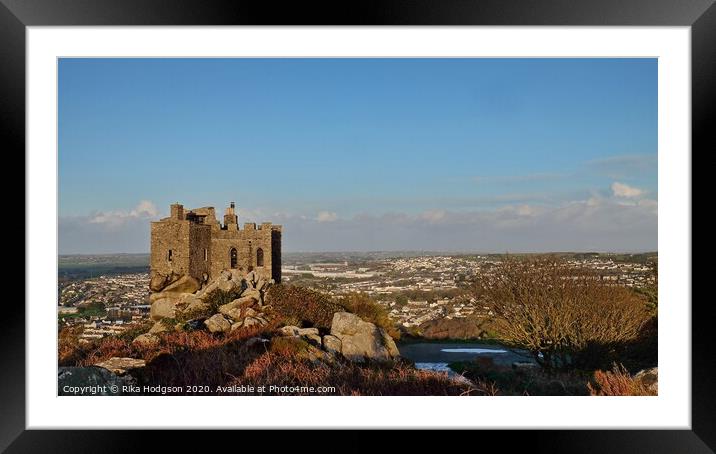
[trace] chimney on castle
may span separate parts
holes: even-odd
[[[177,220],[184,220],[184,209],[183,205],[177,202],[177,203],[170,205],[170,217]]]
[[[235,212],[235,202],[230,202],[230,206],[226,209],[224,217],[224,223],[226,227],[230,225],[234,225],[238,226],[238,217]]]

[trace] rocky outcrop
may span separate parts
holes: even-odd
[[[148,334],[157,334],[168,331],[168,326],[167,328],[166,324],[161,321],[157,321],[148,332]]]
[[[194,295],[189,295],[184,298],[183,302],[185,303],[183,311],[187,313],[194,312],[199,312],[204,311],[209,308],[207,304],[199,298]]]
[[[159,292],[167,285],[166,281],[167,277],[158,273],[152,273],[150,280],[149,286],[151,291],[155,292]]]
[[[195,281],[183,277],[163,289],[161,293],[155,294],[151,310],[152,319],[161,320],[166,318],[183,320],[182,315],[194,316],[193,324],[189,327],[190,322],[176,324],[178,329],[205,329],[214,334],[225,334],[237,329],[261,327],[269,324],[269,316],[264,305],[264,294],[274,282],[265,280],[254,272],[242,276],[235,270],[223,270],[217,278],[195,293],[186,293],[194,287]],[[276,331],[280,337],[289,337],[310,346],[312,360],[333,360],[338,354],[353,362],[378,361],[389,361],[399,357],[399,352],[393,340],[385,330],[349,312],[336,312],[333,316],[330,334],[322,335],[318,328],[311,327],[285,326]],[[193,312],[207,310],[212,302],[206,298],[216,290],[231,291],[237,298],[218,307],[217,313],[197,314]],[[159,342],[159,334],[172,328],[158,321],[149,332],[138,337],[133,341],[138,344],[153,345]]]
[[[200,283],[196,279],[190,276],[185,275],[180,278],[163,289],[161,293],[172,293],[176,294],[187,293],[194,293],[200,289]]]
[[[307,351],[312,361],[333,362],[337,356],[341,356],[350,361],[356,362],[375,361],[389,361],[399,358],[399,352],[393,340],[383,329],[363,320],[355,314],[344,312],[336,312],[333,317],[331,329],[331,334],[321,335],[318,328],[302,328],[290,325],[279,328],[276,332],[279,337],[293,339],[297,343],[296,347],[303,346],[303,351]]]
[[[148,347],[149,346],[157,346],[160,342],[160,338],[155,334],[146,333],[138,336],[132,341],[132,344]]]
[[[116,374],[104,367],[58,367],[58,395],[62,396],[66,395],[77,396],[97,395],[112,396],[124,394],[124,387],[132,386],[137,384],[137,379],[133,376],[127,373],[120,375]]]
[[[248,287],[246,281],[237,270],[223,270],[216,279],[210,282],[204,287],[196,293],[196,296],[202,299],[209,295],[217,289],[226,292],[237,290],[241,292]]]
[[[322,339],[322,345],[325,350],[330,353],[335,354],[341,354],[341,341],[337,337],[330,335],[325,335]]]
[[[145,360],[125,357],[113,357],[107,360],[97,363],[94,366],[106,369],[113,373],[121,376],[131,371],[143,368],[146,364]]]
[[[222,314],[216,314],[204,321],[204,323],[209,331],[213,333],[223,333],[231,331],[231,324]]]
[[[199,282],[189,276],[183,276],[163,288],[161,292],[151,294],[149,299],[152,303],[150,314],[151,318],[157,321],[168,318],[175,318],[184,319],[188,316],[204,316],[201,325],[213,332],[225,332],[242,327],[263,326],[268,323],[268,317],[263,311],[264,294],[273,283],[260,278],[256,273],[252,272],[244,277],[236,270],[223,270],[218,277],[199,290]],[[207,297],[217,290],[231,291],[240,296],[236,299],[219,307],[219,312],[229,324],[227,329],[225,323],[215,324],[220,318],[215,318],[207,324],[206,319],[217,314],[206,314],[210,306],[206,301]],[[154,335],[165,330],[156,324],[150,332]],[[178,329],[185,329],[188,324],[180,324]],[[208,328],[210,323],[213,328]]]
[[[178,280],[182,276],[177,274],[173,273],[169,275],[164,275],[156,272],[152,272],[149,286],[151,291],[155,292],[159,292],[169,285]]]
[[[165,298],[167,297],[156,300],[152,303],[150,311],[150,316],[152,320],[160,320],[164,318],[176,318],[176,307],[179,299],[173,298]]]
[[[303,337],[316,346],[321,347],[322,345],[322,339],[317,328],[307,328],[299,330],[299,336]]]
[[[266,323],[265,319],[256,317],[245,317],[240,325],[237,321],[237,327],[241,327],[248,328],[248,327],[265,325]]]
[[[277,330],[277,333],[282,336],[296,336],[300,335],[298,333],[300,329],[296,326],[288,325],[282,327]]]
[[[341,355],[354,362],[363,362],[367,359],[375,361],[387,361],[399,357],[399,352],[393,340],[384,330],[369,322],[364,321],[356,315],[348,312],[336,312],[333,318],[331,328],[331,335],[340,340]]]

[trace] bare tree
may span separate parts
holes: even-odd
[[[635,340],[650,316],[643,298],[631,289],[605,281],[592,270],[573,266],[562,260],[552,257],[520,260],[507,256],[501,263],[475,283],[473,290],[476,297],[489,306],[494,315],[498,334],[507,345],[529,351],[540,365],[548,369],[595,368],[611,360],[610,355],[619,347]]]

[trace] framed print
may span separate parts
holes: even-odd
[[[175,429],[179,443],[203,446],[204,436],[185,429],[416,429],[405,436],[417,444],[424,429],[475,429],[497,443],[510,428],[524,448],[557,451],[713,452],[714,397],[705,302],[691,300],[692,150],[705,148],[716,63],[714,2],[465,2],[357,5],[351,12],[328,4],[274,9],[243,2],[169,5],[150,2],[2,2],[3,114],[7,150],[23,150],[26,166],[26,306],[6,306],[1,446],[9,452],[123,446],[129,429]],[[361,450],[373,448],[361,431],[332,434]]]

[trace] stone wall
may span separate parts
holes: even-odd
[[[189,267],[189,274],[201,283],[208,281],[211,271],[211,234],[212,228],[208,225],[190,224],[189,233],[189,252],[190,256]]]
[[[270,228],[257,229],[254,224],[246,224],[243,229],[232,229],[214,231],[212,241],[212,259],[210,275],[214,278],[224,269],[230,268],[231,249],[235,248],[237,252],[237,267],[243,274],[254,270],[260,275],[270,280],[272,267],[272,232]],[[257,252],[259,248],[263,251],[264,262],[262,267],[257,265]]]
[[[150,261],[151,271],[166,276],[172,275],[172,273],[180,275],[189,273],[190,254],[189,231],[189,221],[183,221],[167,220],[169,221],[151,222],[151,248]],[[169,260],[169,251],[171,250],[171,260]]]

